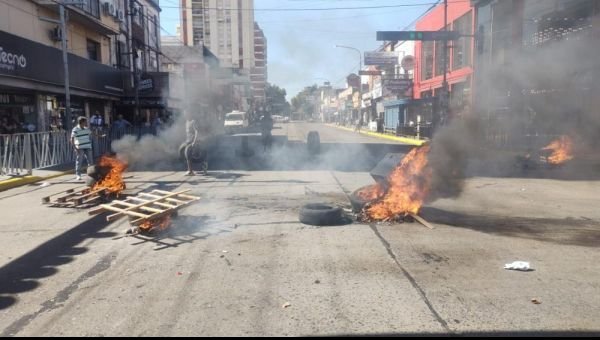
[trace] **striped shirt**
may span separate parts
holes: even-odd
[[[91,136],[91,131],[87,128],[82,128],[79,126],[77,126],[73,128],[72,132],[71,137],[74,138],[75,147],[78,149],[90,149],[92,148],[92,144],[90,134]]]

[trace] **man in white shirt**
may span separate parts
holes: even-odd
[[[78,118],[78,125],[73,128],[71,136],[71,142],[74,146],[76,151],[76,168],[75,166],[76,178],[77,180],[81,180],[81,168],[82,158],[85,157],[88,165],[89,166],[93,165],[92,142],[91,136],[92,132],[90,130],[87,126],[87,118],[82,116]]]

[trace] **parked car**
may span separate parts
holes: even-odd
[[[249,124],[249,118],[246,112],[237,111],[233,111],[225,115],[224,127],[227,134],[232,133],[244,131],[248,128]]]

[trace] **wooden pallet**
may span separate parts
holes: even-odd
[[[52,207],[69,208],[88,208],[98,204],[107,199],[113,198],[114,196],[104,188],[93,190],[86,185],[65,190],[42,198],[42,204],[48,205]],[[118,196],[125,196],[132,194],[125,189],[118,194]],[[132,178],[134,176],[126,176],[122,179]]]
[[[96,208],[89,211],[89,215],[98,214],[107,211],[116,212],[106,217],[108,222],[110,222],[125,216],[129,216],[131,225],[137,226],[146,221],[151,221],[172,214],[176,211],[199,200],[201,197],[183,194],[191,190],[186,190],[178,192],[172,192],[160,190],[153,190],[148,193],[139,193],[138,195],[128,197],[124,200],[114,200],[107,204],[103,204]]]
[[[87,187],[79,187],[77,188],[70,189],[48,196],[42,198],[42,203],[53,207],[84,208],[99,203],[106,198],[108,193],[104,187],[96,190],[92,190]]]

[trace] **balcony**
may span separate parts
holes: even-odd
[[[112,35],[119,34],[119,29],[111,27],[105,24],[101,21],[101,15],[100,0],[87,0],[81,5],[69,5],[65,7],[68,9],[70,22],[76,23],[88,29],[104,35]],[[34,0],[39,6],[44,7],[53,11],[58,14],[59,10],[59,6],[56,2],[47,0]]]

